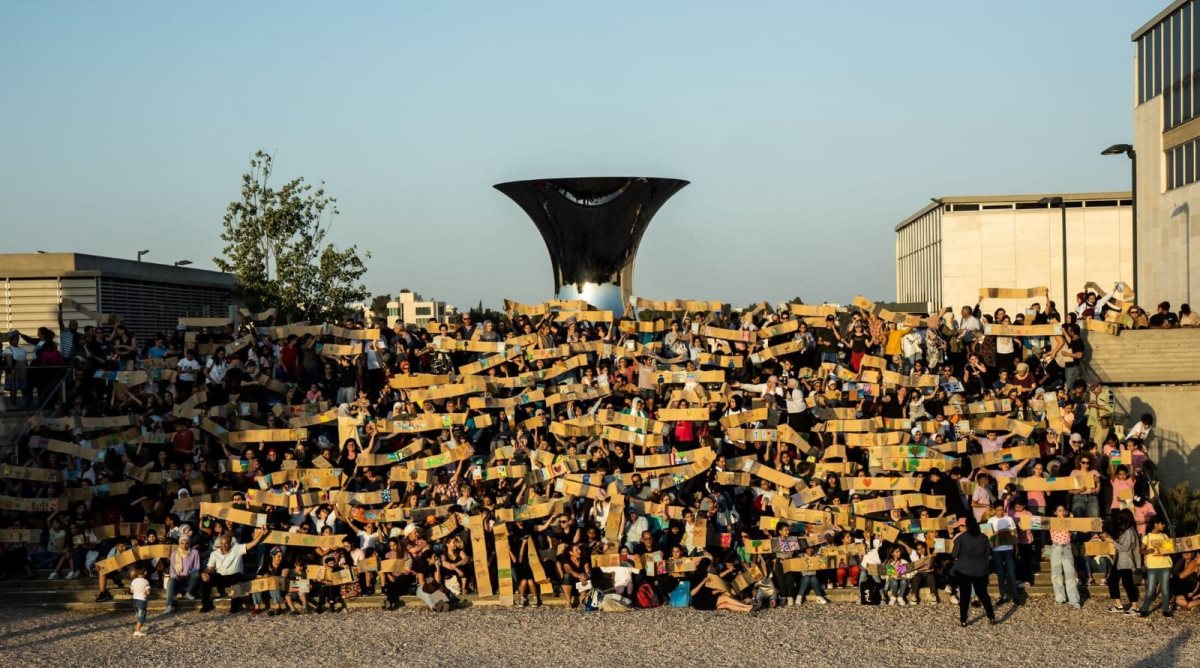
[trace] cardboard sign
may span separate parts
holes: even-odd
[[[407,416],[391,420],[376,422],[376,428],[379,433],[394,434],[412,434],[433,431],[448,430],[455,426],[461,426],[465,424],[467,417],[467,412],[459,413],[431,413]]]
[[[711,462],[716,456],[710,448],[698,448],[687,451],[679,451],[658,455],[639,455],[634,458],[634,468],[639,469],[645,469],[678,466],[703,461]]]
[[[828,557],[824,556],[801,556],[781,560],[784,572],[809,572],[822,570],[830,568],[837,568],[838,565],[836,559],[832,560]]]
[[[209,516],[239,524],[256,527],[265,527],[268,520],[267,515],[234,508],[230,504],[202,502],[200,508],[200,516]]]
[[[763,422],[768,420],[769,414],[768,408],[764,407],[727,415],[720,418],[719,422],[724,429],[727,430],[754,422]]]
[[[422,438],[416,440],[396,451],[388,453],[360,453],[355,461],[358,468],[392,465],[401,462],[422,452],[426,444]]]
[[[310,488],[328,489],[341,487],[343,477],[341,469],[284,469],[268,475],[259,476],[255,479],[261,489],[265,490],[270,488],[279,486],[286,482],[298,481],[303,487]]]
[[[58,470],[38,468],[4,465],[0,467],[0,477],[10,479],[43,482],[62,482],[62,473]]]
[[[656,416],[657,420],[661,422],[694,421],[708,421],[710,416],[710,408],[706,407],[688,408],[669,408],[659,410]]]
[[[1010,482],[1015,483],[1018,489],[1025,491],[1032,491],[1049,492],[1082,490],[1086,488],[1085,480],[1077,476],[1069,475],[1060,477],[1022,477],[1009,479]]]
[[[1200,550],[1200,534],[1170,539],[1166,544],[1159,546],[1158,554],[1176,554]]]
[[[293,442],[306,440],[308,436],[308,429],[300,428],[294,429],[259,429],[239,431],[229,431],[227,437],[229,443],[234,444],[266,442]]]
[[[324,535],[304,534],[296,532],[280,531],[276,530],[269,533],[263,542],[267,544],[300,547],[335,549],[341,547],[345,535]]]
[[[1062,336],[1062,324],[1032,325],[1017,326],[1013,325],[984,324],[984,332],[985,336],[1008,336],[1027,337],[1050,336]]]
[[[412,461],[407,464],[407,468],[417,470],[430,470],[446,466],[471,457],[475,453],[471,445],[463,444],[441,453]]]
[[[497,524],[493,530],[496,552],[497,577],[500,605],[510,606],[513,604],[513,582],[512,559],[507,527],[503,524]]]
[[[1116,547],[1114,543],[1108,540],[1090,540],[1083,543],[1085,556],[1092,556],[1097,557],[1106,556],[1114,559],[1116,555]]]
[[[728,440],[735,442],[776,442],[779,438],[779,432],[775,429],[757,429],[731,428],[726,430],[725,435]]]
[[[1064,518],[1029,515],[1018,516],[1019,527],[1023,530],[1048,531],[1062,531],[1088,533],[1098,533],[1102,531],[1102,520],[1098,518]]]
[[[618,442],[630,445],[635,445],[646,448],[655,447],[659,447],[663,445],[663,438],[662,434],[652,433],[641,434],[611,426],[604,426],[601,433],[602,437],[611,442]]]
[[[409,399],[418,404],[422,404],[427,401],[439,401],[450,398],[485,392],[487,388],[486,382],[481,378],[470,376],[462,377],[462,382],[458,383],[432,386],[428,389],[412,390],[408,391]]]
[[[857,491],[900,491],[919,492],[923,480],[918,477],[884,477],[847,477],[842,480],[842,485],[847,489]]]
[[[286,578],[275,576],[263,576],[247,582],[239,583],[232,585],[230,593],[230,598],[236,598],[248,596],[255,592],[260,594],[272,591],[287,591],[288,585]]]
[[[1043,286],[1025,289],[1003,288],[981,288],[979,294],[979,300],[988,299],[1027,300],[1037,297],[1044,298],[1048,298],[1048,288]]]
[[[114,556],[95,562],[95,567],[99,573],[110,573],[127,567],[141,560],[169,558],[175,546],[166,544],[132,547]]]
[[[425,485],[433,484],[433,473],[429,470],[422,470],[398,466],[394,466],[389,471],[388,479],[393,482],[410,483]]]
[[[971,465],[975,468],[980,468],[997,465],[1001,463],[1016,463],[1028,459],[1033,459],[1040,456],[1039,446],[1031,445],[1003,449],[970,456]]]
[[[42,530],[38,529],[0,529],[0,543],[7,544],[31,543],[35,544],[40,542]]]
[[[795,316],[823,318],[830,315],[837,315],[839,309],[837,305],[828,304],[814,305],[810,305],[791,303],[788,306],[790,313]]]

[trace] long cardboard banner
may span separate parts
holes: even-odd
[[[291,429],[257,429],[228,432],[228,443],[285,442],[304,441],[308,436],[308,430],[300,427]]]
[[[1060,336],[1062,332],[1061,324],[1033,325],[1025,325],[1021,326],[1013,325],[1004,325],[988,324],[984,326],[984,334],[988,336],[1016,336],[1020,337],[1055,336]]]
[[[980,288],[979,295],[979,300],[990,299],[1027,300],[1037,297],[1048,298],[1048,288],[1043,286],[1025,289],[1005,288]]]

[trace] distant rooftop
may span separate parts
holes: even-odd
[[[57,277],[82,277],[99,275],[145,281],[184,284],[231,289],[234,285],[233,275],[218,271],[188,267],[179,267],[169,264],[99,256],[79,253],[17,253],[13,254],[0,254],[0,277],[18,278]]]
[[[1062,197],[1065,203],[1106,202],[1118,202],[1132,198],[1132,191],[1114,191],[1110,192],[1024,194],[947,196],[930,198],[931,202],[895,226],[896,232],[942,205],[1026,205],[1018,208],[1026,209],[1039,208],[1036,203],[1046,197]]]

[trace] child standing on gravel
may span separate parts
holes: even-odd
[[[150,583],[147,577],[147,570],[145,566],[138,566],[136,570],[136,576],[132,581],[130,587],[132,594],[136,617],[135,629],[133,635],[138,638],[145,635],[143,629],[147,614],[148,595],[150,590]]]

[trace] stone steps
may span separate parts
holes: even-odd
[[[24,580],[0,583],[0,607],[24,607],[92,612],[110,610],[132,610],[132,598],[124,588],[110,587],[113,600],[100,603],[94,602],[98,586],[95,579],[78,579],[67,581]],[[827,597],[833,602],[852,603],[858,599],[858,588],[832,588],[827,590]],[[377,595],[361,596],[348,601],[348,607],[356,609],[381,608],[385,597]],[[157,582],[149,601],[149,611],[160,613],[165,606],[165,592]],[[1053,596],[1053,589],[1048,583],[1037,583],[1024,589],[1026,595],[1033,597]],[[474,606],[500,606],[499,597],[480,598],[474,595],[466,597]],[[1086,590],[1086,597],[1104,599],[1107,595],[1107,587],[1100,585],[1081,588]],[[181,612],[199,608],[199,602],[177,597],[176,607]],[[559,596],[543,596],[544,605],[564,608],[567,602]],[[420,609],[424,605],[414,596],[405,596],[405,604]],[[219,610],[228,605],[228,598],[216,598]],[[949,603],[948,594],[941,592],[943,603]],[[926,590],[922,595],[924,600],[932,600]],[[992,594],[999,596],[993,579]],[[809,603],[816,603],[810,594]]]

